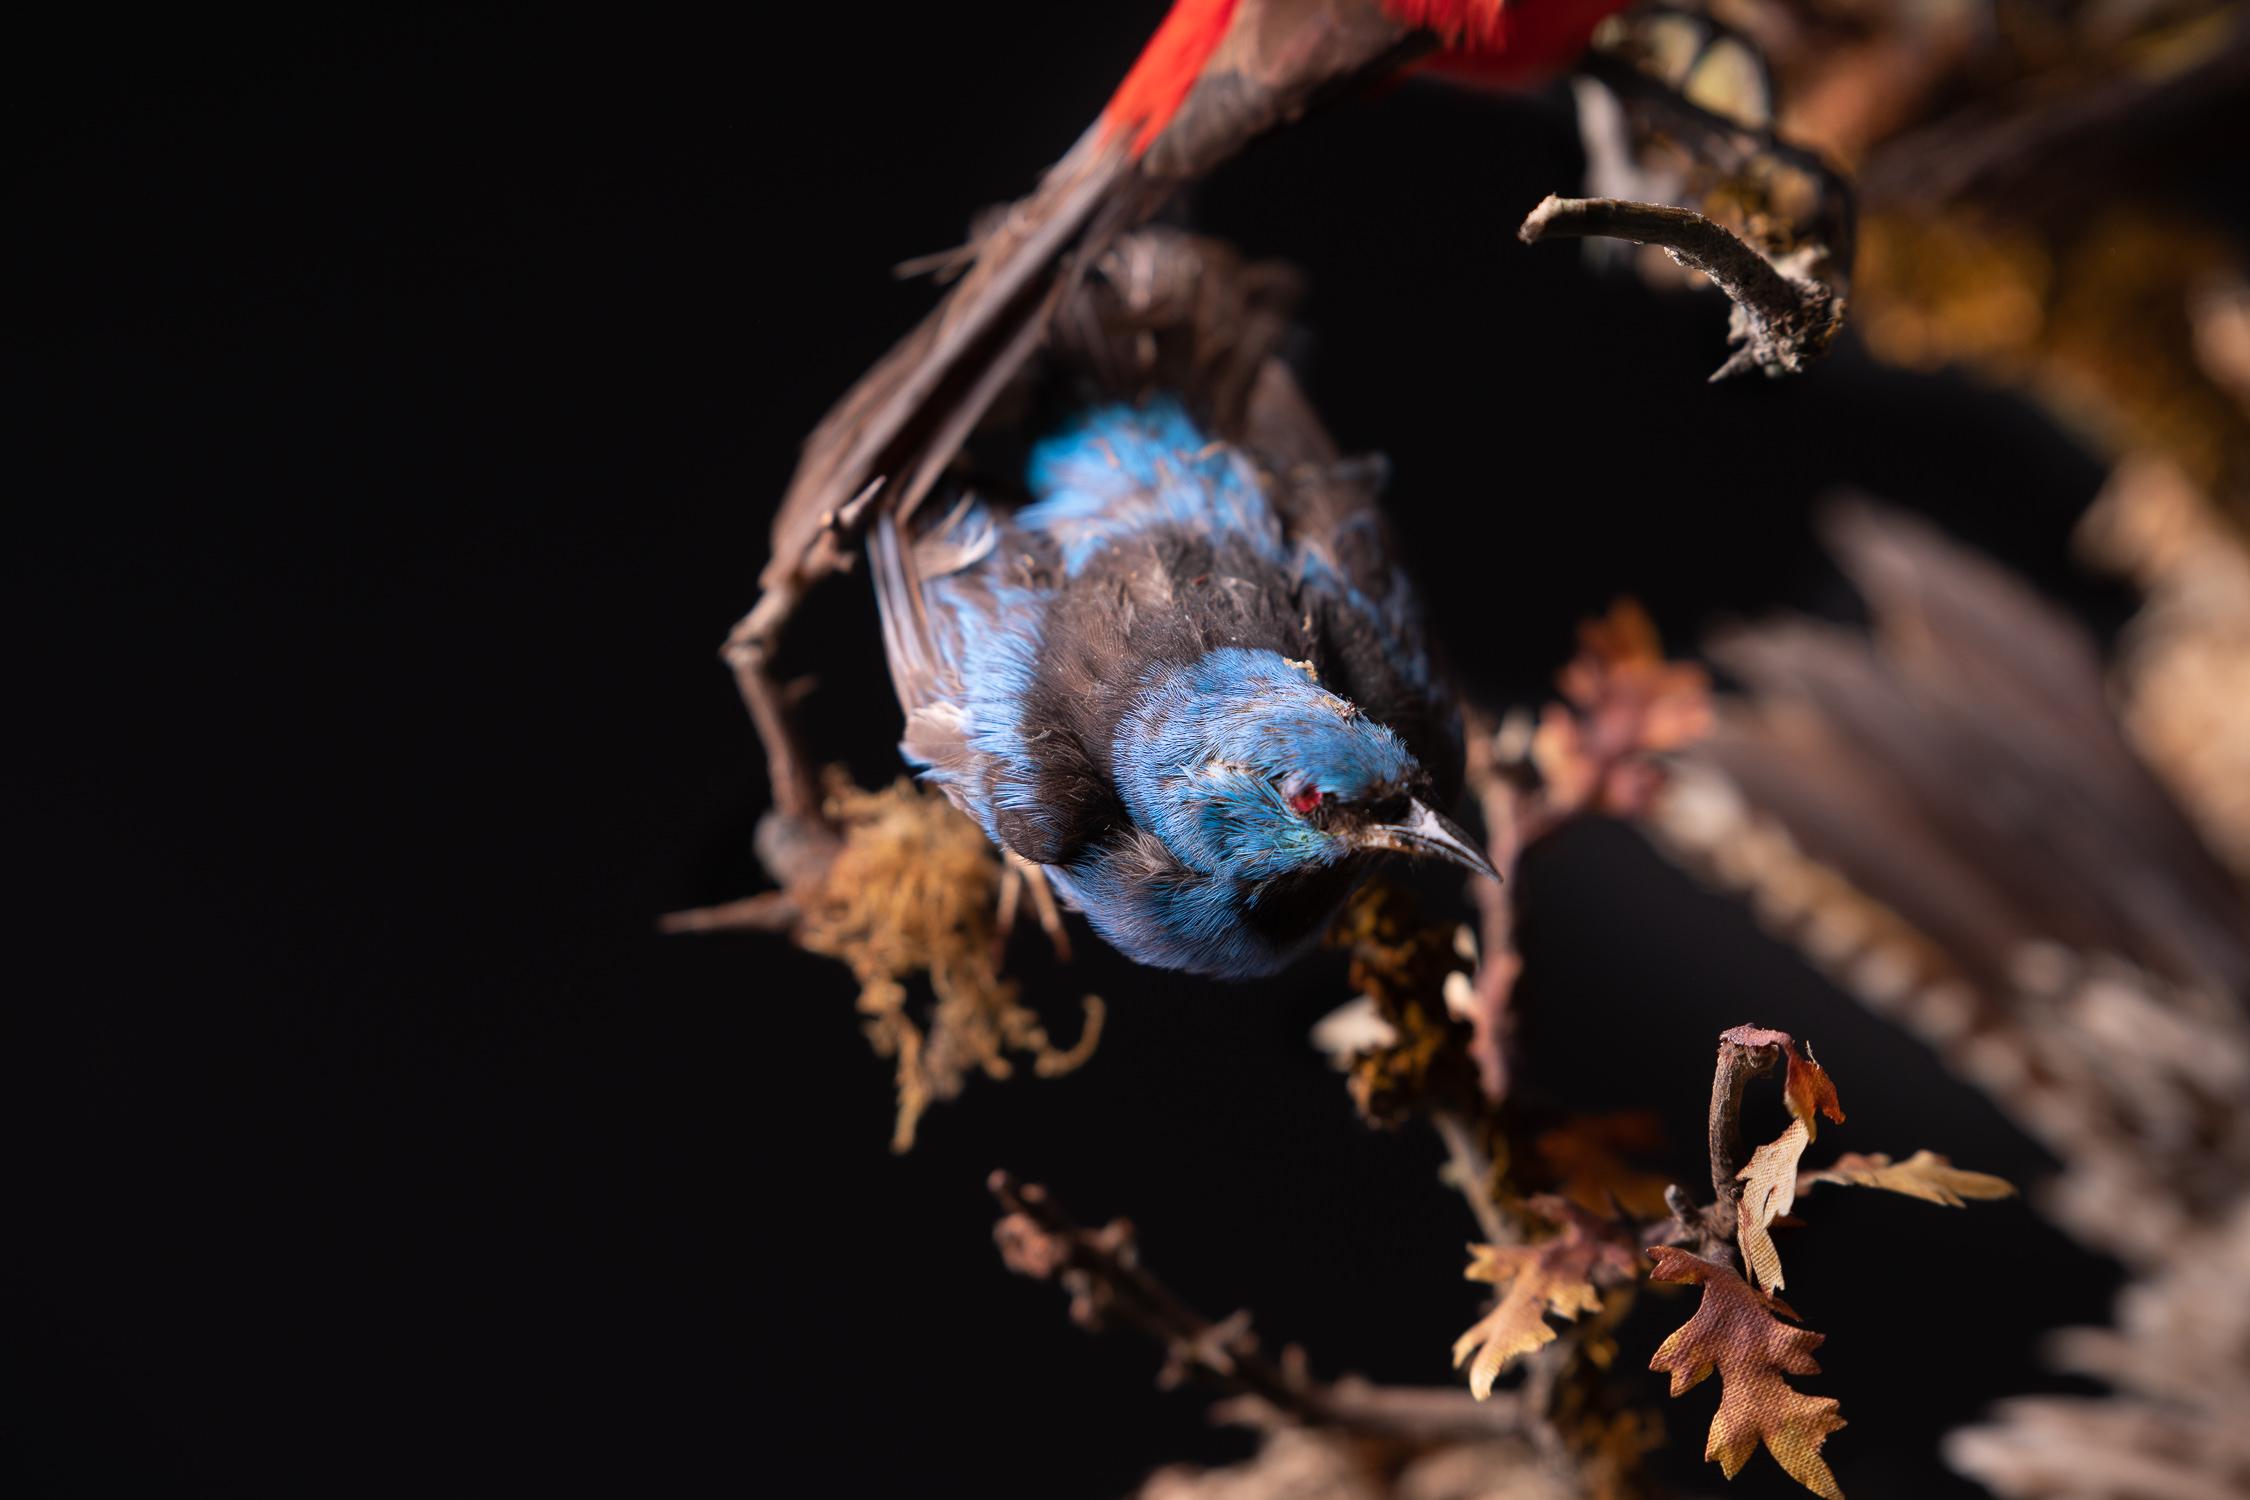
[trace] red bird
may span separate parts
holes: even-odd
[[[904,516],[919,503],[1001,390],[1040,343],[1056,306],[1120,233],[1146,219],[1177,189],[1343,84],[1412,64],[1496,85],[1535,81],[1576,59],[1600,21],[1626,0],[1177,0],[1099,118],[1037,186],[946,263],[962,271],[939,305],[850,390],[813,431],[776,521],[760,606],[738,626],[728,652],[750,691],[777,629],[810,583],[844,565],[860,525],[880,509]]]

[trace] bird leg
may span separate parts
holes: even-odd
[[[997,941],[1004,945],[1012,931],[1020,906],[1023,893],[1028,889],[1037,919],[1058,960],[1068,962],[1071,957],[1071,946],[1059,907],[1043,868],[1010,851],[1004,850],[1004,865],[997,918]]]
[[[732,671],[766,755],[772,796],[772,808],[760,822],[757,839],[758,853],[771,876],[786,889],[794,889],[823,875],[839,844],[826,813],[814,770],[798,734],[790,692],[772,672],[772,644],[784,620],[793,612],[802,590],[769,586],[756,605],[731,631],[721,653]]]

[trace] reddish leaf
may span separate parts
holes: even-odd
[[[1825,1336],[1781,1323],[1773,1314],[1778,1303],[1758,1293],[1730,1268],[1668,1246],[1650,1251],[1657,1262],[1651,1280],[1701,1285],[1703,1298],[1694,1316],[1660,1345],[1649,1368],[1671,1375],[1670,1393],[1676,1398],[1718,1370],[1722,1396],[1707,1439],[1706,1459],[1717,1461],[1731,1480],[1762,1442],[1791,1477],[1826,1500],[1842,1500],[1842,1493],[1819,1452],[1827,1436],[1845,1425],[1834,1399],[1808,1396],[1792,1388],[1782,1376],[1817,1374],[1819,1367],[1811,1355]]]

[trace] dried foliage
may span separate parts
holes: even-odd
[[[1744,1261],[1761,1289],[1771,1294],[1785,1285],[1781,1261],[1769,1231],[1775,1220],[1791,1211],[1797,1190],[1797,1168],[1805,1147],[1814,1139],[1820,1114],[1839,1124],[1844,1120],[1834,1084],[1804,1046],[1781,1034],[1740,1027],[1727,1035],[1741,1045],[1780,1045],[1784,1051],[1786,1070],[1784,1097],[1793,1119],[1780,1137],[1758,1148],[1736,1176],[1743,1185],[1738,1205],[1737,1239]]]
[[[1476,1077],[1469,1049],[1472,1027],[1454,1012],[1447,998],[1465,965],[1454,926],[1421,922],[1411,893],[1392,882],[1376,881],[1359,891],[1332,925],[1325,941],[1350,953],[1349,981],[1370,1024],[1337,1045],[1348,1071],[1350,1095],[1364,1120],[1393,1128],[1423,1109],[1459,1107],[1475,1097]]]
[[[1625,817],[1642,811],[1662,780],[1657,758],[1693,743],[1711,723],[1707,675],[1692,663],[1666,660],[1653,622],[1636,602],[1620,599],[1605,616],[1580,624],[1578,652],[1557,676],[1562,700],[1543,709],[1529,749],[1553,817],[1582,810]]]
[[[1792,1205],[1799,1185],[1798,1162],[1822,1118],[1841,1125],[1845,1119],[1834,1083],[1805,1044],[1785,1032],[1744,1024],[1721,1034],[1713,1078],[1707,1133],[1716,1203],[1700,1208],[1679,1188],[1669,1194],[1674,1216],[1651,1234],[1652,1280],[1701,1284],[1705,1294],[1696,1316],[1661,1346],[1650,1368],[1672,1374],[1671,1395],[1680,1395],[1718,1369],[1723,1390],[1706,1451],[1731,1479],[1762,1441],[1793,1477],[1818,1494],[1839,1498],[1841,1490],[1818,1453],[1828,1434],[1844,1425],[1834,1399],[1805,1397],[1781,1377],[1818,1373],[1810,1353],[1823,1336],[1776,1321],[1776,1313],[1796,1323],[1797,1315],[1771,1294],[1782,1284],[1781,1264],[1770,1230]],[[1782,1135],[1742,1160],[1740,1117],[1749,1083],[1779,1066],[1784,1068],[1782,1095],[1791,1120]],[[1736,1251],[1759,1285],[1753,1288],[1732,1267]]]
[[[1533,1157],[1552,1184],[1556,1195],[1591,1213],[1610,1215],[1622,1213],[1635,1219],[1657,1219],[1666,1212],[1665,1193],[1670,1178],[1632,1163],[1632,1154],[1655,1152],[1664,1140],[1661,1122],[1652,1111],[1628,1111],[1578,1116],[1537,1133],[1533,1142]]]
[[[1845,1425],[1834,1399],[1808,1396],[1792,1388],[1782,1376],[1818,1374],[1812,1351],[1824,1340],[1821,1334],[1782,1323],[1774,1314],[1788,1310],[1751,1288],[1732,1269],[1672,1247],[1656,1247],[1653,1280],[1702,1286],[1702,1299],[1694,1317],[1665,1340],[1651,1362],[1651,1369],[1671,1375],[1671,1395],[1680,1396],[1717,1370],[1721,1381],[1721,1401],[1707,1440],[1706,1459],[1719,1462],[1727,1478],[1735,1476],[1762,1442],[1791,1477],[1827,1500],[1841,1500],[1842,1493],[1819,1451],[1828,1436]]]
[[[1990,1174],[1954,1168],[1946,1157],[1925,1149],[1896,1164],[1885,1154],[1846,1153],[1825,1168],[1799,1174],[1793,1191],[1800,1194],[1816,1184],[1827,1183],[1873,1187],[1945,1206],[1963,1208],[1968,1200],[1995,1200],[2014,1196],[2014,1186]]]
[[[2058,1362],[2111,1384],[2111,1397],[2022,1400],[1948,1445],[1955,1464],[2011,1497],[2221,1497],[2250,1490],[2250,1110],[2250,901],[2250,296],[2230,237],[2085,165],[2203,119],[2250,63],[2250,18],[2209,0],[2147,5],[1716,1],[1620,18],[1576,85],[1594,199],[1549,199],[1524,234],[1641,240],[1643,275],[1675,286],[1707,274],[1734,300],[1736,351],[1719,373],[1797,371],[1836,334],[1847,298],[1874,357],[1916,370],[1961,365],[2026,392],[2121,464],[2081,541],[2150,597],[2120,652],[2117,715],[2095,650],[2021,585],[1918,525],[1864,507],[1838,510],[1829,531],[1874,614],[1874,636],[1801,622],[1734,632],[1712,654],[1745,690],[1717,716],[1701,669],[1665,660],[1647,616],[1628,603],[1585,627],[1554,704],[1469,730],[1469,769],[1497,868],[1581,813],[1646,818],[1682,858],[1746,894],[1763,919],[1988,1092],[2067,1167],[2042,1200],[2058,1223],[2133,1271],[2114,1326],[2059,1339]],[[1699,1286],[1700,1305],[1651,1360],[1679,1396],[1716,1372],[1722,1386],[1706,1452],[1731,1479],[1761,1444],[1807,1489],[1839,1496],[1822,1445],[1843,1423],[1835,1401],[1796,1390],[1822,1340],[1772,1295],[1785,1281],[1775,1232],[1815,1184],[1869,1186],[1955,1208],[2013,1190],[1930,1151],[1803,1165],[1821,1119],[1843,1122],[1834,1084],[1794,1037],[1746,1026],[1721,1038],[1709,1119],[1711,1202],[1631,1165],[1651,1135],[1609,1119],[1526,1122],[1511,1088],[1518,954],[1512,891],[1477,885],[1477,932],[1423,920],[1396,888],[1371,887],[1337,923],[1357,998],[1318,1031],[1371,1124],[1432,1123],[1481,1234],[1468,1272],[1497,1298],[1454,1348],[1467,1391],[1316,1381],[1296,1351],[1268,1359],[1242,1315],[1206,1319],[1142,1269],[1130,1225],[1080,1229],[1039,1190],[995,1177],[1006,1263],[1064,1287],[1081,1324],[1139,1330],[1165,1351],[1161,1381],[1211,1384],[1264,1444],[1247,1464],[1151,1477],[1153,1500],[1625,1496],[1652,1426],[1596,1383],[1648,1245],[1656,1281]],[[957,339],[937,317],[943,410],[886,405],[892,474],[842,411],[821,434],[831,456],[730,656],[772,758],[778,811],[760,845],[784,892],[672,924],[782,928],[853,968],[875,1047],[898,1062],[901,1149],[927,1105],[1027,1054],[1042,1074],[1082,1061],[1099,1027],[1094,1000],[1079,1045],[1057,1049],[997,966],[998,866],[967,822],[907,787],[815,797],[766,656],[805,587],[848,562],[848,542],[876,504],[911,506],[1042,337],[1126,351],[1144,383],[1183,360],[1223,362],[1238,397],[1265,367],[1289,287],[1269,278],[1221,307],[1119,233],[1162,195],[1118,192],[1113,213],[1084,217],[1137,168],[1063,172],[1013,216],[988,218],[965,288],[998,286],[987,265],[1027,258],[1039,296],[987,296]],[[1746,1153],[1739,1123],[1748,1084],[1782,1066],[1787,1127]],[[1171,335],[1107,339],[1161,302]],[[1078,214],[1026,248],[1027,224]],[[1828,163],[1861,171],[1858,200]]]
[[[842,846],[817,887],[797,898],[803,912],[796,937],[804,948],[844,961],[861,985],[858,1006],[877,1054],[896,1059],[899,1108],[892,1148],[907,1151],[929,1104],[956,1096],[973,1072],[1004,1079],[1015,1069],[1010,1053],[1028,1057],[1039,1076],[1060,1076],[1083,1063],[1099,1040],[1101,1001],[1088,996],[1080,1038],[1069,1049],[1054,1046],[1037,1014],[1021,1002],[1017,984],[1001,977],[995,918],[1001,877],[998,863],[980,830],[937,795],[902,780],[882,792],[864,793],[832,775],[827,813],[842,833]],[[935,999],[923,1020],[909,1006],[915,979],[925,979]]]
[[[2213,848],[2239,878],[2250,882],[2250,530],[2230,526],[2205,490],[2172,458],[2146,453],[2127,458],[2117,469],[2080,529],[2080,543],[2091,557],[2138,583],[2148,600],[2127,631],[2118,663],[2123,728],[2134,746],[2189,811]],[[2250,313],[2242,313],[2240,328],[2211,329],[2206,340],[2216,359],[2250,361]],[[2227,324],[2226,297],[2207,298],[2207,324]],[[2237,282],[2235,294],[2250,308],[2250,294]],[[2235,394],[2250,413],[2250,387]]]
[[[1738,1219],[1738,1241],[1745,1264],[1760,1288],[1771,1294],[1786,1285],[1781,1259],[1770,1232],[1775,1219],[1790,1212],[1797,1189],[1798,1164],[1810,1137],[1804,1120],[1793,1120],[1781,1136],[1758,1148],[1739,1175],[1744,1184]]]
[[[1580,623],[1578,652],[1557,676],[1561,701],[1547,703],[1535,721],[1519,714],[1494,727],[1474,714],[1468,715],[1467,775],[1487,824],[1490,858],[1504,878],[1513,871],[1524,849],[1574,817],[1592,812],[1627,817],[1643,811],[1663,783],[1662,758],[1692,742],[1709,723],[1708,679],[1699,667],[1665,659],[1653,624],[1637,603],[1619,598],[1604,618]],[[1512,1025],[1510,1004],[1520,972],[1511,892],[1480,882],[1473,891],[1480,909],[1476,976],[1455,1008],[1468,1013],[1475,1031],[1471,1047],[1485,1097],[1495,1104],[1506,1096]]]
[[[2236,1228],[2250,1182],[2250,1015],[2250,907],[2117,726],[2093,651],[2023,585],[1918,526],[1862,509],[1834,528],[1846,565],[1874,605],[1875,639],[1795,623],[1737,634],[1720,648],[1753,696],[1727,711],[1654,815],[1672,849],[1751,896],[1753,907],[1872,1006],[1920,1034],[2065,1164],[2037,1201],[2062,1228],[2135,1270],[2114,1331],[2072,1336],[2057,1348],[2119,1388],[2106,1400],[2043,1398],[2008,1404],[1994,1424],[1957,1435],[1947,1450],[1956,1463],[2007,1496],[2223,1494],[2243,1483],[2232,1409],[2181,1392],[2242,1390],[2250,1349],[2234,1319],[2195,1316],[2182,1289],[2250,1285],[2250,1248]],[[1928,1155],[1893,1165],[1849,1158],[1803,1181],[1862,1180],[1946,1202],[1993,1189]],[[1988,811],[1999,801],[2015,810],[2007,830],[1996,832]]]
[[[1595,1278],[1613,1283],[1625,1280],[1638,1268],[1637,1247],[1628,1239],[1621,1240],[1614,1226],[1564,1200],[1543,1195],[1529,1201],[1530,1212],[1558,1227],[1556,1232],[1538,1243],[1518,1245],[1474,1244],[1467,1279],[1491,1283],[1501,1294],[1492,1310],[1457,1340],[1452,1351],[1456,1368],[1468,1361],[1470,1391],[1481,1401],[1490,1395],[1495,1378],[1511,1360],[1554,1341],[1555,1333],[1545,1320],[1549,1313],[1569,1321],[1600,1310],[1601,1296]]]

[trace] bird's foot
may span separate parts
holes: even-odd
[[[1068,962],[1071,957],[1071,946],[1059,907],[1043,868],[1012,852],[1004,852],[1004,863],[996,925],[996,942],[1003,947],[1012,933],[1025,891],[1029,892],[1034,913],[1058,960]]]

